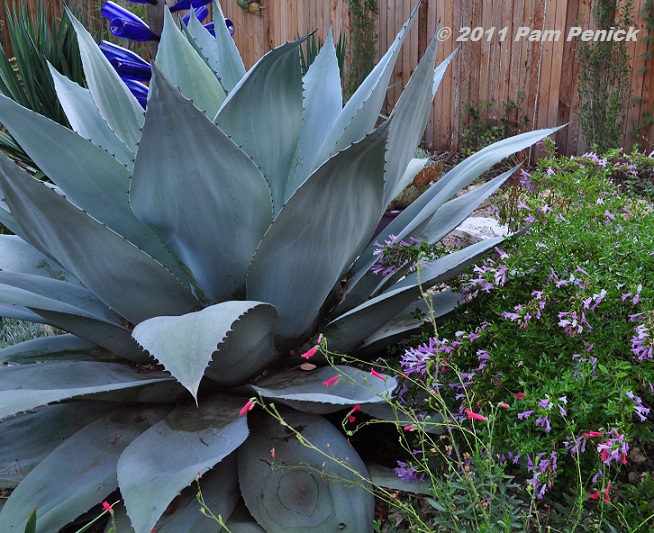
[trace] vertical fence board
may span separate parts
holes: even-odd
[[[502,115],[502,102],[520,100],[519,91],[525,91],[520,114],[511,117],[529,116],[528,128],[539,128],[568,123],[568,127],[556,134],[556,143],[565,154],[579,153],[587,149],[579,123],[580,99],[578,93],[578,55],[575,41],[566,42],[569,27],[580,25],[592,29],[591,0],[510,0],[453,2],[449,0],[423,0],[418,16],[400,54],[387,95],[385,111],[390,111],[439,24],[452,30],[452,37],[439,43],[438,62],[442,61],[458,46],[459,52],[444,79],[435,101],[423,140],[427,146],[440,150],[457,150],[461,148],[461,131],[464,114],[462,104],[479,105],[494,101],[494,116]],[[349,0],[298,0],[291,2],[264,0],[262,15],[253,15],[238,7],[236,1],[221,0],[224,12],[234,23],[236,42],[248,69],[271,48],[312,31],[323,41],[331,25],[336,40],[344,34],[351,46]],[[654,61],[645,61],[643,54],[653,48],[645,38],[647,34],[642,10],[647,0],[634,0],[633,11],[634,26],[640,30],[637,42],[628,44],[631,61],[631,94],[626,105],[626,118],[621,142],[627,150],[637,141],[641,148],[651,150],[654,143],[654,129],[644,120],[654,107]],[[380,53],[386,50],[409,15],[417,0],[389,0],[379,3],[378,38]],[[518,27],[526,27],[538,30],[561,30],[562,36],[556,41],[530,42],[525,38],[514,40]],[[90,20],[100,20],[97,0],[68,0],[67,4]],[[25,3],[33,10],[38,3],[58,18],[62,14],[63,0],[4,0],[3,4]],[[480,27],[485,31],[477,41],[455,42],[462,27]],[[0,8],[0,43],[11,54],[4,24],[4,10]],[[641,138],[635,138],[633,134],[640,123],[645,123]],[[507,27],[504,39],[497,32]],[[495,28],[495,34],[488,38],[489,28]]]

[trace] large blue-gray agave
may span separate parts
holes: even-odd
[[[436,90],[450,58],[434,70],[437,40],[430,44],[389,119],[376,126],[394,64],[412,19],[352,98],[343,106],[337,61],[331,36],[303,78],[300,71],[299,40],[271,50],[247,73],[225,25],[215,24],[215,38],[194,18],[181,30],[168,12],[144,112],[83,27],[74,19],[88,85],[85,89],[52,70],[52,77],[73,130],[69,130],[0,96],[0,121],[50,179],[49,185],[35,180],[5,156],[0,157],[0,221],[16,235],[0,237],[0,315],[50,324],[69,333],[31,341],[0,351],[0,487],[14,488],[0,515],[0,532],[23,531],[31,508],[36,506],[38,531],[55,532],[118,490],[124,505],[116,508],[121,531],[172,533],[216,531],[217,525],[200,514],[191,485],[200,471],[204,497],[213,511],[228,520],[241,496],[253,520],[229,519],[231,531],[371,531],[374,502],[365,465],[343,436],[321,415],[385,402],[396,381],[369,378],[367,372],[345,366],[301,370],[297,354],[314,345],[321,332],[335,351],[369,353],[403,330],[387,325],[418,300],[422,291],[457,274],[502,240],[494,238],[434,260],[418,274],[379,276],[369,270],[377,258],[370,240],[387,205],[426,163],[412,157],[426,123]],[[547,129],[514,137],[482,150],[447,174],[398,217],[379,237],[415,238],[435,243],[452,230],[511,174],[503,175],[454,200],[455,194],[495,163],[553,132]],[[279,404],[285,419],[311,442],[346,464],[329,461],[291,437],[286,428],[257,410],[238,414],[251,396]],[[442,291],[433,300],[438,315],[456,306],[456,296]],[[341,377],[336,386],[323,385],[338,372]],[[344,482],[323,483],[324,472]],[[270,449],[275,448],[275,467],[271,469]]]

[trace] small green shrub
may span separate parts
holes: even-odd
[[[544,158],[532,174],[524,173],[499,210],[513,227],[531,225],[525,236],[497,250],[496,256],[462,276],[458,287],[470,303],[419,339],[401,349],[398,370],[405,377],[398,400],[403,410],[416,412],[416,428],[440,415],[447,432],[436,440],[422,433],[406,447],[414,456],[397,467],[398,475],[414,481],[422,477],[431,480],[432,491],[450,504],[432,507],[434,529],[444,531],[454,523],[462,530],[510,531],[517,530],[643,531],[654,522],[649,502],[653,492],[651,483],[633,484],[629,475],[633,451],[654,439],[650,410],[654,403],[654,285],[654,223],[651,206],[640,198],[624,195],[611,180],[628,169],[652,166],[645,156],[614,151],[600,157],[593,153],[571,158]],[[499,489],[520,499],[503,502],[493,519],[500,523],[500,515],[523,517],[519,529],[510,517],[504,529],[483,529],[491,521],[489,512],[483,512],[476,484]],[[474,483],[461,476],[467,467],[475,478]],[[493,495],[485,501],[498,505]]]

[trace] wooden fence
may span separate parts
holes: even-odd
[[[459,150],[462,142],[463,104],[475,106],[493,101],[496,114],[501,108],[502,102],[520,102],[521,108],[516,116],[528,118],[527,130],[569,124],[556,135],[557,146],[567,154],[581,153],[587,149],[579,125],[580,102],[577,83],[578,56],[575,47],[579,39],[566,40],[571,27],[593,28],[591,20],[591,0],[422,0],[418,17],[405,43],[394,72],[386,104],[389,111],[438,26],[451,29],[451,36],[439,44],[438,61],[444,60],[458,45],[458,52],[438,92],[424,138],[425,145],[436,150]],[[265,7],[260,15],[250,14],[238,7],[236,0],[221,0],[225,14],[234,22],[236,42],[248,67],[271,48],[315,29],[321,38],[332,25],[336,37],[350,32],[350,20],[347,0],[260,0]],[[644,18],[641,13],[646,0],[633,0],[634,27],[639,30],[636,42],[627,43],[631,60],[631,95],[627,103],[622,145],[628,149],[634,144],[633,131],[654,109],[654,72],[646,70],[644,54],[651,51]],[[415,5],[415,0],[381,0],[378,20],[379,50],[386,50]],[[560,38],[531,43],[526,37],[516,38],[519,28],[560,31]],[[654,128],[645,128],[638,142],[643,149],[654,149]],[[69,0],[68,4],[88,12],[97,10],[98,0]],[[17,0],[23,2],[45,2],[59,14],[61,0]],[[482,28],[470,34],[467,42],[456,42],[464,28]]]

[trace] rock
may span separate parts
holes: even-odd
[[[469,244],[473,244],[489,238],[508,235],[509,231],[507,227],[500,224],[496,219],[488,217],[469,217],[449,235],[456,237]]]

